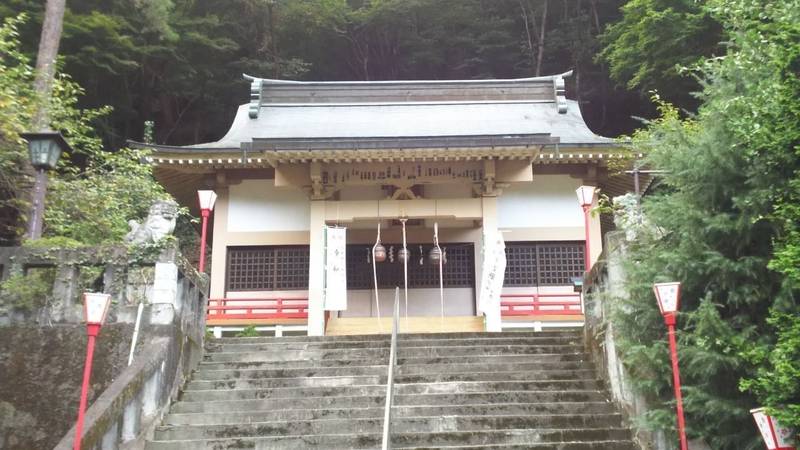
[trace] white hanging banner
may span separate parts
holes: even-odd
[[[325,271],[324,310],[347,310],[347,290],[346,267],[346,229],[337,227],[325,227]]]
[[[478,310],[486,316],[486,331],[501,331],[501,307],[500,303],[506,265],[505,244],[501,233],[496,229],[483,229],[483,259],[480,290],[478,300]]]

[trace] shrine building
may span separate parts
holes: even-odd
[[[610,195],[625,191],[619,178],[609,174],[609,163],[624,157],[614,140],[596,135],[586,126],[578,103],[565,97],[565,74],[521,79],[438,81],[302,82],[245,77],[251,81],[251,101],[239,107],[229,131],[219,141],[185,146],[135,144],[153,150],[146,161],[154,166],[155,177],[180,203],[197,213],[197,190],[210,189],[218,195],[212,215],[209,326],[234,330],[250,324],[279,334],[295,330],[311,335],[386,332],[397,286],[402,292],[406,280],[401,256],[403,223],[406,229],[408,299],[400,306],[407,331],[459,331],[583,325],[583,304],[572,284],[601,253],[601,221],[595,213],[586,216],[575,194],[579,186],[597,186]],[[505,263],[498,299],[481,305],[482,284],[501,275],[488,273],[486,236],[503,236]],[[327,230],[344,228],[342,295],[328,293],[337,282],[326,243]],[[432,250],[435,223],[443,261],[441,278]],[[373,252],[380,222],[380,241],[387,258],[378,262]]]

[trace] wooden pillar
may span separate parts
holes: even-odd
[[[602,238],[600,214],[595,214],[589,216],[589,233],[590,237],[589,260],[592,267],[597,261],[602,251],[603,242]],[[592,206],[592,208],[597,208],[597,199]]]
[[[215,211],[211,218],[213,221],[213,237],[211,265],[210,280],[210,290],[209,294],[210,298],[224,298],[226,295],[225,290],[226,268],[227,250],[226,246],[227,242],[227,227],[230,198],[228,187],[219,186],[214,189],[218,197],[215,203]]]
[[[482,216],[482,224],[483,230],[489,230],[494,232],[498,232],[497,219],[497,196],[481,196]],[[497,332],[501,331],[501,314],[499,300],[498,298],[497,304],[497,308],[494,308],[490,311],[484,311],[486,319],[486,331]],[[480,261],[479,277],[477,279],[477,292],[481,293],[481,279],[484,268],[482,266],[483,254],[476,256],[476,261]],[[481,233],[481,242],[483,239],[484,233]],[[480,249],[484,248],[482,241]],[[480,251],[478,248],[476,251]]]
[[[310,206],[309,251],[309,273],[308,296],[309,301],[308,320],[308,336],[321,336],[325,334],[324,305],[324,250],[325,200],[311,200]]]

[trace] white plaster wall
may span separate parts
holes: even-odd
[[[503,194],[498,197],[498,227],[503,228],[567,227],[583,227],[584,223],[583,212],[578,203],[575,191],[582,181],[566,175],[534,175],[532,182],[515,184],[503,190]]]
[[[441,312],[441,303],[438,288],[417,288],[408,290],[408,316],[439,316]],[[472,288],[444,288],[445,316],[470,316],[475,315],[475,309],[474,292]],[[340,317],[376,317],[374,291],[370,290],[348,290],[348,310],[340,312]],[[394,299],[394,289],[379,289],[380,310],[382,318],[391,316]],[[400,295],[400,314],[405,315],[405,302],[403,290],[401,286]]]
[[[310,215],[309,200],[304,192],[298,189],[288,188],[276,188],[271,180],[243,180],[240,184],[229,186],[229,205],[227,221],[227,232],[294,231],[309,231]]]

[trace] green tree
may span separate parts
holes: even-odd
[[[625,362],[640,389],[659,405],[644,419],[649,427],[674,430],[674,409],[663,320],[659,316],[650,287],[654,281],[679,280],[684,284],[679,324],[679,347],[689,436],[706,438],[714,449],[741,449],[762,447],[748,410],[762,403],[785,412],[781,417],[790,423],[797,423],[800,375],[795,362],[786,362],[797,355],[796,325],[800,319],[796,265],[790,267],[793,248],[797,247],[797,209],[786,205],[796,204],[800,162],[800,93],[797,67],[800,62],[800,1],[715,0],[708,3],[706,12],[724,26],[728,47],[726,55],[706,61],[696,73],[702,85],[698,115],[683,120],[675,108],[662,105],[662,117],[634,136],[633,146],[647,152],[650,165],[667,171],[657,194],[644,201],[644,209],[656,229],[630,244],[627,287],[630,296],[619,300],[615,318]],[[740,392],[741,379],[756,380],[742,384],[752,391]],[[779,376],[780,383],[770,384],[767,379]],[[780,319],[767,320],[771,310]]]
[[[166,195],[152,177],[149,166],[139,163],[142,155],[139,151],[124,149],[114,152],[107,152],[94,130],[93,121],[110,113],[108,108],[90,110],[78,108],[77,103],[83,89],[62,74],[56,77],[49,106],[51,127],[62,132],[73,148],[71,153],[62,155],[57,169],[51,176],[46,203],[44,236],[69,238],[77,242],[88,244],[119,242],[127,230],[127,220],[143,217],[152,201]],[[0,152],[2,207],[10,216],[24,214],[28,208],[21,193],[31,184],[25,167],[28,158],[26,144],[19,136],[20,132],[29,129],[36,106],[36,96],[33,90],[34,71],[27,56],[21,52],[17,29],[25,18],[5,19],[0,31],[0,107]],[[4,223],[11,235],[18,235],[20,224],[16,222]]]
[[[691,94],[699,88],[696,78],[682,68],[687,68],[720,51],[720,26],[706,7],[707,0],[630,0],[622,8],[622,19],[607,27],[601,38],[604,48],[597,58],[608,64],[611,77],[617,82],[648,96],[651,91],[658,91],[666,100],[683,107],[695,108],[697,104]]]
[[[226,131],[238,105],[247,101],[247,86],[240,73],[267,77],[324,80],[432,79],[520,77],[577,70],[569,90],[584,106],[587,119],[599,133],[612,134],[633,129],[632,114],[647,115],[638,97],[612,87],[604,68],[591,60],[599,45],[596,38],[605,25],[618,17],[621,0],[574,2],[528,0],[233,0],[222,2],[212,0],[69,0],[61,48],[65,71],[86,90],[79,103],[84,109],[111,105],[113,112],[96,120],[101,136],[111,148],[123,147],[127,139],[141,140],[143,121],[155,121],[157,143],[186,144],[217,139]],[[0,5],[0,17],[29,11],[33,20],[21,29],[23,42],[35,42],[41,16],[41,1],[11,0]]]

